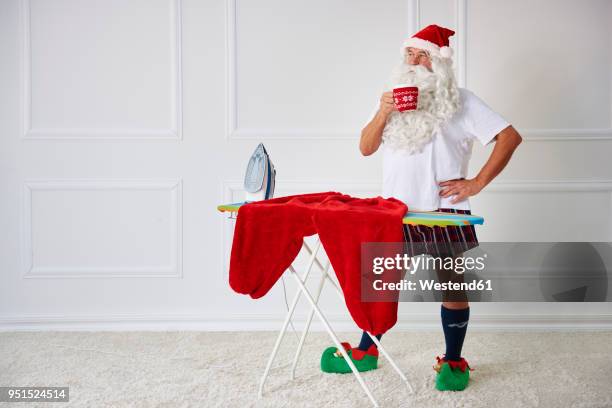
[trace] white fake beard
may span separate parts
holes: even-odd
[[[422,65],[411,65],[403,62],[393,70],[387,91],[399,84],[405,84],[409,86],[416,86],[419,90],[417,106],[417,110],[401,112],[393,111],[390,115],[383,131],[382,140],[394,149],[401,149],[410,154],[421,152],[424,146],[430,142],[442,124],[452,117],[459,108],[459,95],[453,71],[449,65],[432,56],[432,72]]]

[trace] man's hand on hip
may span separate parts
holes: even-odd
[[[439,193],[441,197],[448,197],[454,195],[456,196],[451,201],[452,205],[478,193],[482,190],[482,186],[474,179],[454,179],[438,183],[442,188]]]

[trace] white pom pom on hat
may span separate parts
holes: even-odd
[[[451,58],[453,55],[453,49],[449,47],[445,46],[440,48],[440,55],[444,58]]]
[[[449,45],[449,37],[453,36],[456,33],[452,30],[434,24],[426,27],[412,36],[412,37],[404,41],[401,53],[404,55],[406,47],[411,47],[423,49],[430,52],[433,55],[439,56],[443,58],[451,58],[453,55],[453,50]]]

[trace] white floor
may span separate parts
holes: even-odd
[[[257,386],[276,335],[269,332],[212,333],[200,332],[0,332],[0,386],[70,386],[70,402],[60,406],[95,407],[295,407],[346,407],[369,406],[365,396],[352,375],[331,375],[320,372],[318,359],[323,348],[331,344],[325,333],[313,333],[308,337],[295,381],[289,379],[289,366],[297,340],[293,332],[289,332],[268,382],[264,399],[258,400],[256,396]],[[390,366],[383,359],[380,369],[364,374],[365,380],[383,407],[612,407],[612,332],[494,333],[468,331],[463,354],[473,368],[470,386],[463,392],[438,392],[434,388],[433,356],[443,354],[443,338],[440,332],[389,333],[382,340],[415,385],[416,395],[409,395]],[[356,332],[341,337],[354,343],[359,336]],[[40,404],[45,407],[58,404]]]

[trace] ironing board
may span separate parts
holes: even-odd
[[[408,211],[403,219],[403,224],[418,225],[422,225],[431,227],[436,226],[458,226],[483,224],[484,220],[483,217],[475,215],[448,213],[444,212],[428,211],[419,212],[413,211]],[[236,203],[224,204],[218,206],[217,209],[222,212],[237,213],[240,207],[249,202],[240,202]]]
[[[262,397],[265,382],[293,315],[301,295],[303,294],[312,307],[309,314],[296,351],[294,357],[291,370],[291,379],[295,379],[295,373],[298,361],[315,312],[336,346],[347,362],[359,383],[375,408],[379,406],[363,379],[327,320],[318,306],[319,298],[326,280],[330,282],[335,291],[344,302],[344,295],[339,285],[332,277],[330,273],[330,261],[325,261],[325,267],[317,257],[323,253],[320,240],[316,236],[313,248],[304,241],[302,247],[310,256],[304,273],[300,276],[292,264],[288,270],[295,279],[299,289],[296,293],[277,338],[259,385],[258,396]],[[403,217],[403,223],[412,225],[439,226],[444,227],[483,224],[484,218],[474,215],[439,212],[432,211],[428,212],[409,212]],[[377,345],[379,352],[386,358],[408,388],[411,394],[415,391],[406,376],[375,336],[368,333],[373,342]],[[306,288],[305,284],[314,265],[321,271],[321,277],[314,295]],[[239,203],[222,204],[217,207],[218,211],[225,213],[229,213],[231,218],[235,218],[240,207],[248,202],[237,202]]]

